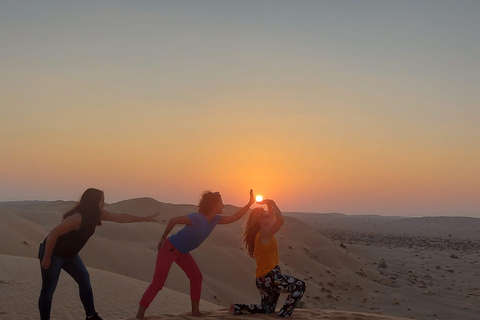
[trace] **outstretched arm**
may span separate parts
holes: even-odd
[[[108,211],[104,209],[102,209],[101,215],[101,219],[105,221],[110,221],[120,223],[128,223],[146,221],[144,222],[155,221],[156,216],[159,216],[159,212],[145,217],[141,216],[137,216],[125,213],[113,213]]]
[[[238,211],[234,214],[230,216],[222,216],[222,217],[218,223],[221,224],[229,224],[234,222],[237,221],[244,216],[251,206],[255,201],[253,194],[253,190],[251,188],[250,193],[250,199],[247,205]]]

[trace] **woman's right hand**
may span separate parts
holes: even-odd
[[[49,269],[51,262],[51,258],[47,257],[43,257],[41,264],[42,269],[47,270]]]
[[[144,217],[143,216],[143,221],[148,222],[152,221],[155,222],[156,220],[155,218],[159,216],[160,214],[158,211],[157,213]]]
[[[158,244],[157,249],[159,250],[164,246],[166,239],[164,238],[162,238]]]

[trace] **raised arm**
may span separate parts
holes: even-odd
[[[188,215],[181,215],[183,216],[178,216],[170,219],[167,225],[160,241],[158,244],[158,249],[162,248],[168,235],[174,227],[175,225],[180,224],[188,225],[192,223]]]
[[[273,220],[271,221],[276,221],[276,217],[274,204],[275,204],[273,200],[270,200],[266,202],[268,210],[267,211],[269,218]]]
[[[137,216],[125,213],[113,213],[108,211],[104,209],[102,209],[101,215],[101,219],[105,221],[108,221],[120,223],[128,223],[146,221],[144,222],[155,221],[155,219],[159,214],[160,213],[156,213],[145,217],[141,216]]]
[[[248,204],[234,214],[230,216],[222,216],[222,217],[218,223],[221,224],[229,224],[234,222],[237,221],[244,216],[251,206],[255,201],[255,199],[253,194],[253,190],[251,188],[250,193],[250,198]]]
[[[284,219],[282,214],[280,210],[276,204],[273,200],[265,200],[259,203],[261,204],[265,204],[269,205],[269,215],[271,210],[270,205],[275,215],[275,220],[273,224],[268,227],[263,233],[262,231],[262,238],[269,238],[278,232],[283,225],[284,223]]]
[[[82,219],[80,213],[76,213],[66,218],[58,225],[52,229],[47,239],[45,249],[45,253],[41,263],[42,268],[46,270],[49,268],[51,261],[51,257],[54,248],[57,241],[58,237],[71,231],[79,229],[81,227]]]

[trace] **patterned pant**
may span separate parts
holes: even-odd
[[[287,317],[291,315],[304,293],[307,285],[302,281],[290,276],[281,274],[280,266],[276,266],[274,269],[265,275],[256,279],[256,286],[259,290],[261,295],[261,304],[234,304],[234,311],[236,315],[240,314],[263,313],[274,313],[281,292],[282,293],[289,293],[284,305],[277,315],[281,317]]]

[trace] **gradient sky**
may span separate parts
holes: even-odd
[[[432,215],[480,216],[480,18],[480,1],[272,1],[4,1],[0,1],[0,200],[77,200],[88,186],[104,189],[107,203],[137,197],[151,197],[166,203],[196,203],[203,189],[221,191],[225,203],[245,205],[249,189],[275,200],[284,211],[298,211],[417,216]]]

